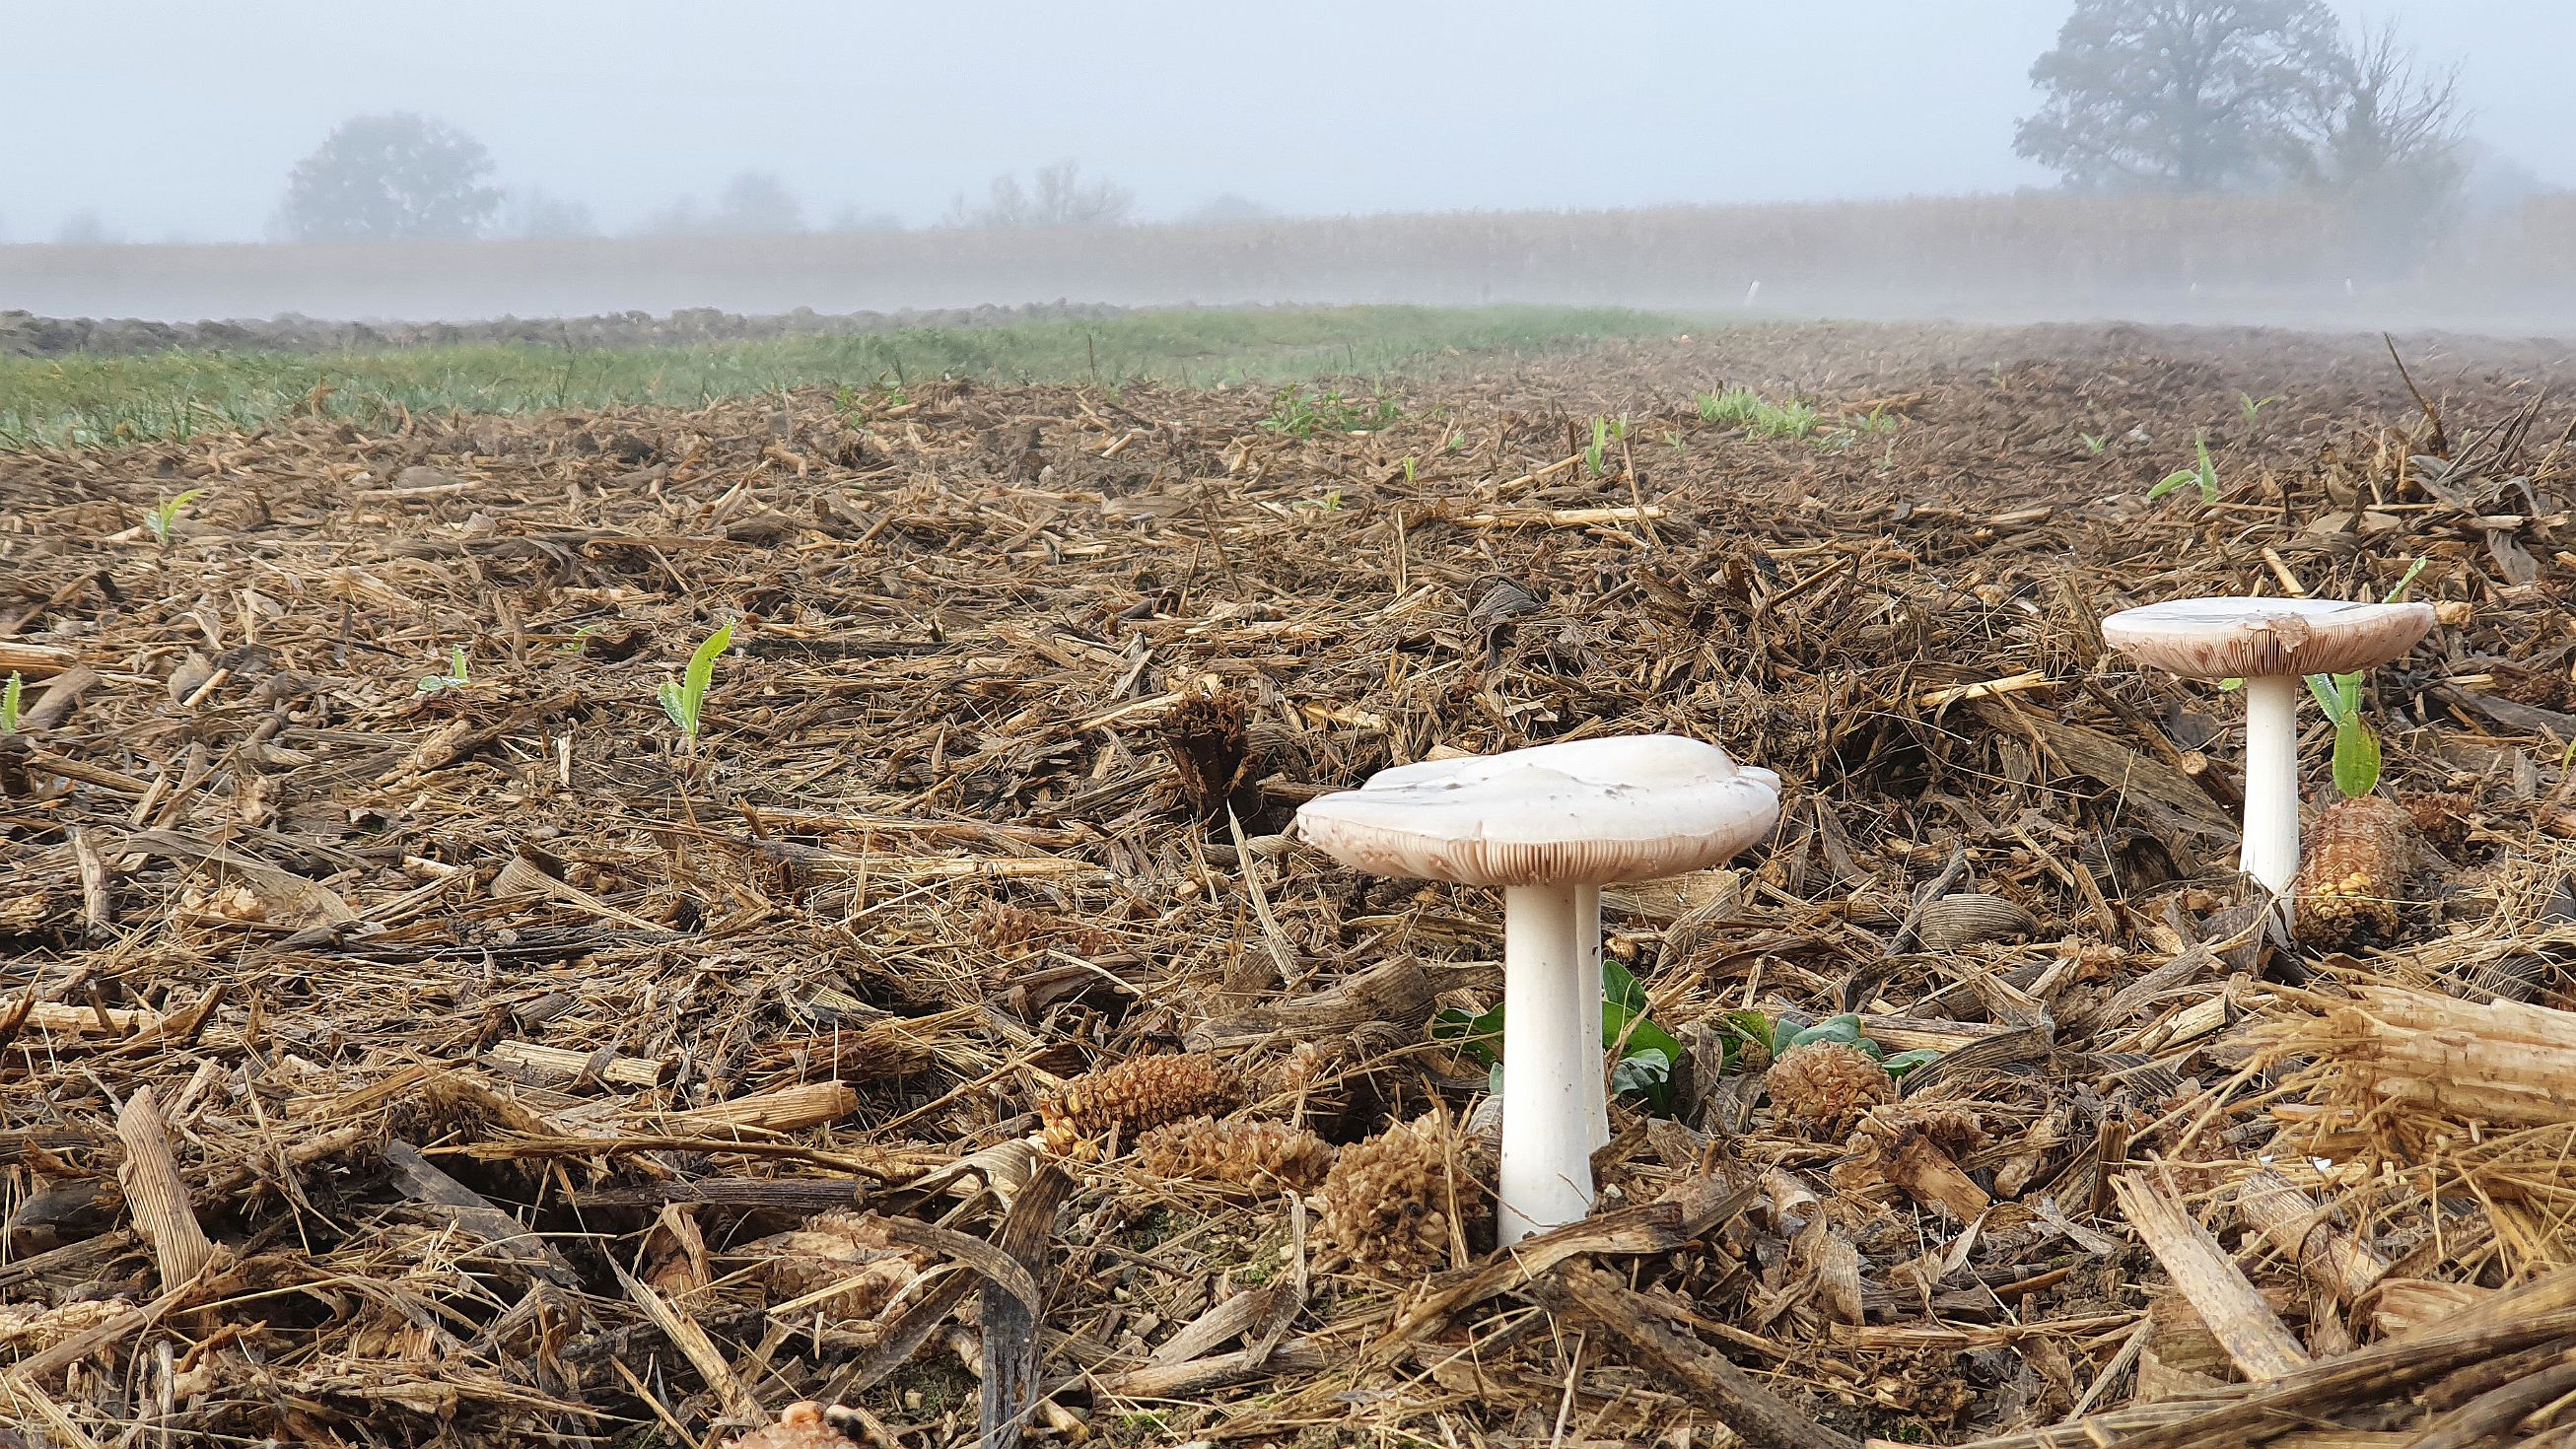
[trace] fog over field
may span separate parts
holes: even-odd
[[[2335,7],[2355,37],[2392,25],[2417,78],[2456,76],[2457,189],[2436,202],[2445,233],[2405,266],[2357,266],[2340,251],[2385,221],[2351,209],[2322,253],[2297,229],[2312,275],[2239,274],[2226,237],[2197,237],[2105,287],[2096,225],[2075,230],[2053,260],[2013,251],[2006,284],[1981,274],[1984,228],[1929,224],[1904,279],[1865,274],[1885,211],[1791,212],[1778,258],[1736,246],[1743,222],[1699,225],[1705,250],[1634,238],[1670,223],[1508,221],[1426,256],[1417,230],[1381,225],[1313,235],[1287,222],[1394,214],[1600,212],[2057,192],[2060,174],[2015,141],[2045,99],[2032,67],[2068,21],[2071,0],[1837,0],[1797,7],[1621,0],[1600,4],[1387,5],[1330,0],[1289,11],[1187,4],[902,6],[769,0],[721,9],[674,2],[198,7],[156,0],[65,6],[0,4],[0,127],[30,140],[0,156],[0,306],[58,315],[471,316],[689,307],[838,310],[1031,302],[1566,301],[1872,312],[2203,316],[2516,326],[2527,282],[2499,254],[2569,250],[2530,232],[2524,209],[2576,183],[2576,100],[2558,72],[2576,44],[2576,8],[2548,0],[2409,0]],[[288,206],[288,176],[352,117],[426,116],[488,158],[473,245],[302,254],[254,248],[318,234]],[[922,231],[1010,221],[997,177],[1025,202],[1050,196],[1042,169],[1068,162],[1073,195],[1117,204],[1052,220],[1116,222],[1116,237],[919,240]],[[1122,262],[1117,237],[1155,223],[1234,231],[1230,240],[1153,242]],[[1841,275],[1798,274],[1818,254],[1840,258]],[[1919,274],[1956,262],[1946,286]]]

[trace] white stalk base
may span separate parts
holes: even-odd
[[[1586,1217],[1595,1198],[1589,1155],[1607,1123],[1601,1103],[1600,990],[1596,942],[1588,952],[1577,937],[1584,917],[1576,887],[1516,887],[1506,891],[1503,1141],[1499,1175],[1499,1240],[1506,1247],[1533,1233]]]
[[[2302,682],[2296,675],[2246,679],[2242,690],[2247,706],[2243,830],[2238,868],[2278,896],[2287,896],[2299,866],[2300,834],[2296,711]]]

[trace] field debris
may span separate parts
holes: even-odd
[[[47,1443],[641,1444],[1663,1443],[2211,1446],[2499,1442],[2565,1434],[2576,1338],[2576,825],[2568,367],[2509,345],[2403,340],[2424,404],[2371,340],[2116,327],[1985,330],[1831,325],[1639,342],[1329,385],[1363,427],[1313,424],[1316,391],[911,383],[600,413],[299,419],[131,448],[0,452],[0,670],[24,681],[0,753],[0,1437]],[[1298,807],[1392,766],[1621,733],[1701,738],[1780,776],[1778,828],[1731,863],[1600,889],[1609,1119],[1593,1213],[1495,1250],[1504,911],[1492,889],[1357,874],[1292,838]],[[2293,934],[2233,869],[2247,788],[2241,699],[2103,649],[2102,618],[2159,599],[2257,594],[2379,601],[2404,579],[2439,622],[2362,690],[2382,773],[2367,799],[2310,818],[2313,897]],[[1816,410],[1812,431],[1759,435],[1694,399],[1736,389]],[[2144,496],[2206,428],[2218,495]],[[658,694],[720,636],[686,739]],[[2322,722],[2303,703],[2300,784],[2329,792]],[[165,543],[132,532],[192,490]]]

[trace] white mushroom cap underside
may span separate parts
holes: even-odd
[[[1596,884],[1661,877],[1718,864],[1769,835],[1778,817],[1778,776],[1765,769],[1737,764],[1713,745],[1668,735],[1567,742],[1495,755],[1429,762],[1379,772],[1360,789],[1319,797],[1298,811],[1300,837],[1355,869],[1382,875],[1494,886]]]
[[[2102,621],[2103,642],[2142,664],[2194,679],[2252,678],[2294,674],[2351,672],[2398,659],[2430,630],[2436,617],[2429,604],[2379,604],[2290,598],[2205,598],[2170,601],[2115,613]]]

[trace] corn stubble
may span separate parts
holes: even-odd
[[[2302,863],[2293,883],[2297,937],[2304,945],[2327,950],[2396,940],[2403,926],[2402,894],[2420,859],[2418,819],[2407,807],[2381,796],[2341,799],[2320,812],[2307,837]]]

